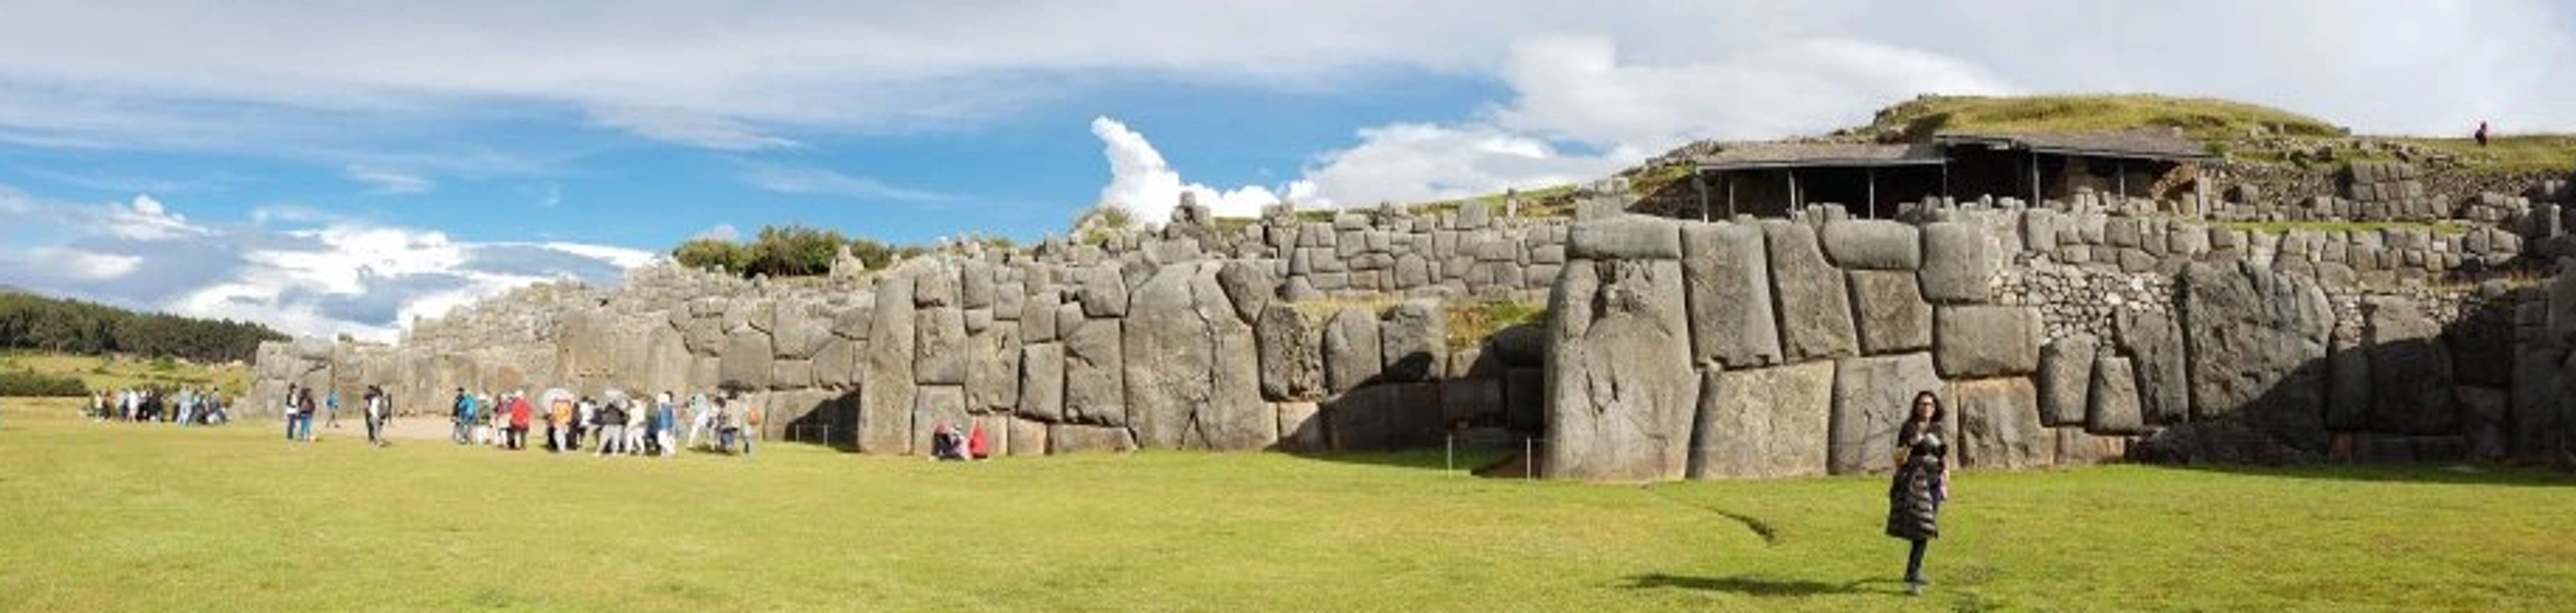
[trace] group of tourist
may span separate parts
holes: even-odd
[[[452,442],[462,445],[489,445],[511,450],[526,450],[528,433],[541,419],[546,429],[543,444],[550,453],[580,452],[589,438],[594,455],[676,456],[682,449],[702,449],[723,453],[750,455],[763,420],[757,404],[736,395],[693,394],[686,403],[689,419],[681,421],[682,405],[675,394],[667,390],[649,399],[634,398],[622,390],[610,389],[597,399],[560,389],[548,390],[541,399],[532,399],[525,391],[472,393],[457,387],[452,405]]]
[[[126,388],[111,392],[102,392],[90,395],[83,411],[85,417],[100,421],[152,422],[171,423],[183,426],[204,425],[219,425],[230,421],[226,400],[219,394],[211,390],[197,387],[181,387],[170,390],[151,388]]]

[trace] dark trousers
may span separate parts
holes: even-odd
[[[1922,561],[1928,545],[1928,539],[1913,539],[1911,543],[1905,576],[1905,582],[1910,583],[1924,583],[1921,571]]]
[[[374,443],[381,443],[383,422],[381,419],[369,418],[366,422],[367,434],[369,442]]]
[[[513,450],[524,450],[527,427],[523,426],[512,426],[507,429],[506,442],[507,448]]]

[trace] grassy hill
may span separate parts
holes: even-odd
[[[568,457],[408,440],[375,450],[344,430],[316,444],[289,446],[267,425],[197,428],[81,422],[57,407],[0,399],[0,525],[10,529],[0,553],[0,609],[39,611],[196,610],[537,610],[1342,611],[2555,610],[2576,599],[2576,539],[2564,538],[2576,488],[2565,475],[2519,469],[2418,467],[2200,470],[2125,466],[2019,473],[1961,472],[1927,563],[1932,589],[1912,599],[1900,592],[1904,543],[1882,536],[1886,482],[1878,476],[1623,486],[1476,478],[1444,468],[1439,454],[1302,457],[1274,453],[1073,455],[967,464],[844,454],[809,445],[765,444],[752,458],[696,454],[674,459]]]
[[[1844,132],[1890,140],[1918,140],[1940,132],[2045,132],[2112,131],[2148,128],[2179,128],[2189,138],[2204,141],[2232,140],[2257,135],[2332,137],[2347,135],[2347,130],[2310,116],[2258,105],[2214,98],[2191,98],[2144,94],[2071,94],[2003,97],[1925,95],[1879,110],[1871,123]]]
[[[238,396],[247,392],[249,376],[248,366],[230,363],[210,365],[167,359],[148,359],[123,356],[89,356],[18,350],[0,353],[0,372],[31,372],[43,375],[77,378],[92,392],[144,386],[174,387],[185,386],[213,386],[227,395]]]

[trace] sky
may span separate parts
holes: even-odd
[[[765,225],[804,224],[909,244],[974,233],[1034,241],[1102,202],[1160,221],[1185,191],[1227,216],[1284,200],[1309,208],[1427,200],[1592,180],[1691,140],[1780,138],[1866,122],[1873,110],[1921,94],[2144,92],[2228,97],[2305,112],[2370,133],[2456,134],[2485,119],[2504,132],[2576,130],[2576,4],[2540,1],[1889,1],[1737,2],[1006,0],[963,2],[477,1],[327,4],[0,0],[0,230],[0,284],[151,311],[258,321],[291,333],[393,339],[412,321],[527,283],[568,278],[605,286],[687,238],[745,236]]]

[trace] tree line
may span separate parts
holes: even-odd
[[[258,323],[198,319],[158,313],[139,313],[107,305],[21,293],[0,293],[0,347],[34,349],[84,355],[133,354],[151,357],[181,358],[202,363],[252,360],[261,341],[287,340],[287,336]]]
[[[820,275],[829,273],[841,247],[847,246],[853,255],[873,270],[882,269],[897,259],[917,256],[928,251],[924,247],[895,245],[863,237],[848,237],[838,231],[799,225],[763,227],[750,242],[724,238],[704,237],[688,240],[672,250],[673,260],[690,268],[714,268],[745,277],[760,275],[779,277]],[[982,239],[1005,247],[1009,242],[1001,239]]]

